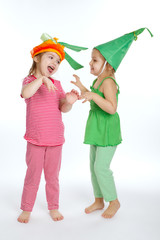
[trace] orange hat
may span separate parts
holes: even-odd
[[[46,41],[45,41],[41,44],[35,47],[31,50],[31,54],[32,58],[36,55],[43,52],[54,52],[58,54],[61,60],[61,61],[65,59],[64,45],[63,47],[61,44],[57,43],[57,40],[59,39],[55,38],[53,40],[50,39]],[[55,40],[55,44],[54,41],[52,41]]]
[[[73,69],[77,70],[78,69],[82,68],[83,66],[77,62],[65,51],[64,52],[64,47],[68,48],[74,51],[76,51],[78,52],[82,50],[86,50],[88,48],[67,44],[69,43],[61,42],[57,42],[58,38],[53,38],[47,34],[45,33],[43,33],[41,37],[41,39],[43,42],[43,43],[35,47],[31,50],[31,54],[32,58],[38,54],[44,52],[54,52],[58,54],[61,60],[61,61],[65,59],[66,59]]]

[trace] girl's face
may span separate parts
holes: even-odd
[[[97,49],[93,49],[92,51],[91,60],[89,64],[90,66],[90,73],[96,76],[98,76],[101,72],[105,62],[105,60],[103,56],[101,54]]]
[[[36,74],[39,75],[49,77],[53,75],[58,69],[60,64],[60,58],[57,53],[51,52],[46,52],[44,53],[40,56],[36,56],[35,55],[34,60],[36,63]]]

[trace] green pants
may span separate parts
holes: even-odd
[[[112,171],[110,169],[110,164],[116,150],[116,146],[98,147],[100,146],[91,145],[90,148],[90,163],[91,177],[93,188],[95,198],[103,198],[107,202],[117,199],[117,195],[114,180]]]

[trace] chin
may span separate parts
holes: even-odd
[[[92,72],[89,73],[93,74],[91,75],[98,76],[96,73]]]
[[[95,75],[94,71],[92,70],[90,70],[90,73],[94,75]]]
[[[43,75],[46,76],[48,78],[52,76],[52,74],[50,74],[47,73]]]

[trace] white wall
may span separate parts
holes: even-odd
[[[43,32],[46,32],[54,37],[58,37],[60,41],[64,41],[73,44],[83,46],[87,46],[89,50],[79,53],[68,51],[73,57],[85,66],[85,68],[76,72],[80,77],[82,81],[88,88],[95,77],[90,75],[88,64],[92,47],[105,42],[142,27],[148,27],[154,35],[152,39],[146,30],[139,36],[137,41],[133,43],[117,72],[116,77],[119,84],[121,93],[119,99],[119,112],[121,119],[123,142],[119,149],[120,153],[117,157],[126,158],[129,163],[132,158],[144,163],[146,166],[146,161],[150,163],[154,161],[158,158],[159,150],[159,122],[160,118],[159,111],[159,86],[160,88],[158,69],[159,71],[159,35],[160,37],[159,22],[158,1],[153,0],[152,3],[144,1],[137,1],[131,2],[126,0],[118,1],[101,1],[103,0],[74,1],[70,0],[66,1],[37,1],[33,0],[23,1],[18,0],[12,1],[0,1],[1,46],[1,84],[0,93],[1,115],[0,124],[2,153],[6,163],[10,164],[8,158],[11,155],[14,160],[16,155],[21,156],[18,161],[21,166],[25,143],[23,136],[25,129],[25,102],[19,97],[20,93],[22,80],[27,74],[31,64],[30,50],[36,45],[41,43],[40,37]],[[89,103],[84,104],[77,102],[70,113],[64,115],[66,143],[64,147],[64,156],[65,162],[70,165],[73,159],[75,165],[80,165],[88,161],[88,146],[82,145],[86,119],[88,114],[89,107]],[[61,65],[59,71],[56,75],[57,79],[61,80],[64,90],[69,91],[73,86],[69,83],[73,78],[72,76],[75,71],[64,61]],[[6,150],[8,157],[6,158]]]
[[[1,166],[0,171],[0,178],[7,179],[6,184],[10,184],[15,182],[22,187],[25,170],[26,169],[24,161],[26,144],[23,138],[25,130],[25,105],[24,100],[20,98],[22,80],[27,74],[31,64],[30,50],[36,45],[41,44],[40,35],[45,32],[62,41],[81,46],[87,46],[89,50],[79,53],[68,51],[78,62],[84,64],[85,68],[76,72],[80,76],[83,83],[88,87],[90,86],[94,77],[89,74],[89,64],[91,51],[94,46],[108,41],[125,34],[143,27],[148,27],[154,35],[152,39],[146,30],[139,36],[137,41],[133,43],[116,74],[117,81],[120,86],[119,106],[118,109],[121,119],[123,142],[117,151],[112,165],[117,181],[119,188],[128,187],[142,190],[153,189],[157,190],[159,186],[159,163],[160,117],[159,108],[160,102],[159,97],[160,79],[159,75],[160,35],[159,21],[160,23],[158,0],[147,1],[143,0],[136,0],[132,1],[124,0],[87,0],[76,1],[72,0],[61,0],[57,1],[45,0],[28,0],[24,1],[20,0],[0,0],[0,44],[1,48],[0,55],[1,64],[0,111],[0,143],[1,153],[0,162]],[[66,142],[64,146],[61,179],[62,183],[68,181],[80,182],[84,185],[87,180],[90,183],[88,154],[89,150],[89,146],[83,145],[84,130],[89,108],[89,103],[82,104],[81,102],[77,102],[70,113],[64,114],[65,132]],[[60,80],[65,91],[68,91],[74,87],[70,83],[75,72],[65,61],[61,64],[59,71],[55,77]],[[6,185],[1,181],[2,188],[6,189]]]

